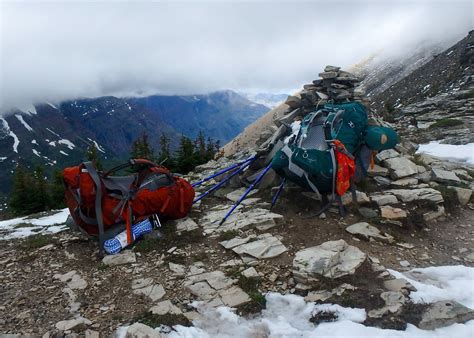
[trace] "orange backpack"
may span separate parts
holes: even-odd
[[[156,215],[164,219],[177,219],[185,217],[191,209],[195,193],[193,187],[185,180],[175,176],[166,168],[144,159],[133,159],[104,173],[96,170],[92,162],[84,162],[77,166],[65,168],[63,172],[66,203],[75,222],[88,235],[99,236],[101,253],[105,240],[126,229],[128,243],[132,243],[131,225],[143,219]],[[126,176],[112,176],[115,172],[132,166],[138,166],[139,172]]]

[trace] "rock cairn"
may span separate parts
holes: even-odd
[[[267,129],[261,136],[256,145],[262,145],[262,149],[279,139],[286,131],[288,126],[296,119],[302,118],[327,103],[331,102],[336,103],[351,102],[356,101],[366,103],[365,90],[359,86],[361,79],[355,75],[336,66],[327,65],[323,72],[319,73],[320,79],[316,79],[309,84],[305,84],[300,92],[294,95],[289,96],[283,105],[276,109],[273,117],[273,121],[276,126]]]

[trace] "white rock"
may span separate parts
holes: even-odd
[[[440,203],[443,202],[443,197],[439,191],[431,188],[421,188],[417,189],[395,189],[387,190],[386,192],[394,195],[403,202],[410,202],[418,200],[425,200],[432,201],[436,203]]]
[[[361,223],[356,223],[346,228],[346,231],[354,235],[364,237],[362,238],[368,239],[373,238],[385,242],[394,242],[394,237],[388,234],[384,234],[377,228],[365,222],[359,222]]]
[[[410,263],[408,261],[404,260],[400,261],[399,264],[403,267],[409,267],[410,265]]]
[[[366,259],[367,255],[354,246],[348,245],[343,239],[336,241],[329,241],[317,246],[304,249],[297,252],[293,261],[294,276],[297,281],[304,283],[308,280],[317,280],[318,276],[322,276],[330,278],[338,278],[347,275],[354,274],[356,270]]]
[[[392,149],[388,149],[380,152],[376,155],[376,159],[380,162],[392,158],[399,157],[400,155],[396,150]]]
[[[134,323],[128,327],[125,337],[126,338],[161,338],[164,336],[159,333],[159,332],[148,326],[144,324],[140,323]]]
[[[92,322],[86,318],[80,316],[78,317],[70,320],[66,320],[58,322],[55,326],[57,330],[64,331],[78,329],[92,324]]]
[[[135,253],[129,250],[127,250],[115,255],[108,255],[104,257],[102,261],[105,265],[112,266],[134,263],[136,262],[136,257]]]
[[[455,190],[457,195],[458,200],[461,205],[465,205],[469,202],[472,195],[472,191],[473,190],[464,188],[456,187],[449,187]]]
[[[225,289],[219,291],[219,295],[224,305],[231,307],[235,307],[249,302],[251,300],[247,293],[244,292],[241,288],[236,286],[232,286],[232,287]]]
[[[251,267],[243,271],[242,272],[241,274],[245,277],[248,278],[257,278],[260,276],[254,267]]]
[[[438,169],[433,168],[431,171],[431,176],[432,180],[433,180],[440,183],[458,183],[462,181],[456,176],[456,175],[453,171],[449,171]]]
[[[181,277],[185,276],[186,271],[186,267],[183,265],[177,264],[170,262],[169,264],[169,268],[173,273],[176,276]]]
[[[390,219],[394,219],[394,220],[406,218],[407,216],[407,212],[402,209],[393,207],[386,205],[380,207],[381,215],[383,218]]]
[[[442,327],[451,325],[457,323],[464,323],[474,319],[474,311],[454,301],[440,301],[430,305],[430,306],[422,316],[420,323],[418,324],[419,328],[426,330],[433,330]]]
[[[240,199],[241,196],[246,192],[248,188],[245,187],[234,190],[226,195],[226,198],[235,203],[236,202]],[[249,193],[247,197],[249,197],[257,193],[258,191],[258,189],[254,189]]]
[[[399,179],[408,176],[413,175],[419,173],[416,164],[411,161],[407,158],[403,157],[397,157],[395,158],[390,158],[383,161],[383,165],[391,170],[391,175],[393,179]]]
[[[151,313],[159,315],[172,314],[182,314],[182,311],[176,306],[172,304],[170,300],[166,300],[158,303],[149,310]]]
[[[233,251],[240,255],[248,255],[254,257],[258,259],[263,259],[275,257],[281,254],[288,249],[275,237],[269,234],[264,234],[259,236],[258,236],[256,241],[251,242],[233,248]]]
[[[178,232],[189,231],[195,230],[199,228],[198,224],[193,220],[190,218],[188,217],[186,218],[173,221],[176,227],[176,229]]]
[[[138,289],[132,291],[136,294],[142,294],[148,297],[153,301],[156,301],[161,299],[166,293],[164,289],[161,285],[157,284],[153,285],[150,285],[146,287]]]
[[[372,194],[374,195],[370,195],[370,199],[378,205],[381,206],[389,204],[397,204],[398,202],[398,198],[397,200],[396,196],[387,194]]]

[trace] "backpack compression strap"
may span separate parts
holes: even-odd
[[[96,216],[99,232],[99,254],[102,255],[104,250],[103,244],[105,240],[104,235],[104,229],[102,209],[102,190],[100,178],[92,162],[83,162],[84,166],[87,170],[93,181],[96,187],[95,208]]]

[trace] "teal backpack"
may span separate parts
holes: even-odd
[[[337,139],[343,143],[347,151],[346,155],[356,160],[356,177],[366,176],[372,150],[381,150],[394,147],[398,141],[398,136],[391,128],[381,127],[369,127],[367,112],[365,106],[358,102],[349,102],[340,104],[326,104],[320,109],[305,116],[300,125],[299,129],[285,139],[285,145],[275,153],[272,159],[272,167],[278,175],[291,181],[315,193],[324,199],[326,194],[332,194],[332,200],[339,200],[335,193],[337,165],[333,141]],[[352,188],[353,198],[355,197],[355,192]],[[362,170],[362,174],[357,172]]]

